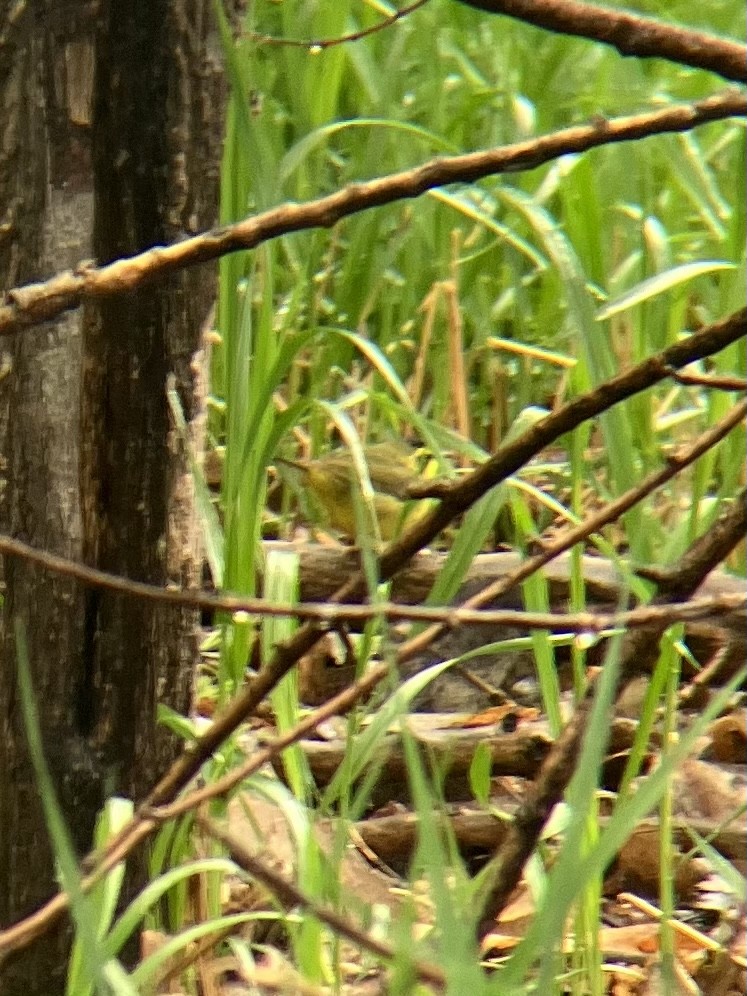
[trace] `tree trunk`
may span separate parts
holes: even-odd
[[[18,18],[11,2],[0,6],[0,80],[3,94],[0,196],[10,228],[0,244],[0,264],[5,287],[46,276],[91,255],[100,263],[174,240],[215,223],[220,155],[222,92],[219,68],[208,54],[210,0],[138,0],[128,5],[102,0],[95,10],[84,0],[61,4],[29,4]],[[78,313],[18,335],[3,358],[7,376],[0,382],[0,424],[7,479],[0,509],[3,529],[28,542],[129,577],[159,584],[197,582],[199,562],[189,476],[179,442],[171,436],[165,390],[171,374],[188,420],[200,416],[193,361],[213,294],[214,270],[200,269],[130,296],[87,308],[81,328]],[[158,701],[186,710],[194,655],[193,616],[93,591],[7,558],[0,693],[0,925],[10,924],[42,904],[56,889],[53,863],[16,700],[14,619],[24,620],[45,748],[74,843],[80,852],[87,849],[96,812],[107,794],[142,795],[179,746],[155,721]],[[2,994],[63,992],[67,941],[63,930],[0,969]]]
[[[188,421],[196,415],[193,361],[212,297],[213,273],[203,270],[180,275],[134,294],[108,300],[88,309],[84,331],[84,381],[82,397],[82,498],[85,560],[103,569],[150,583],[195,584],[199,569],[188,474],[177,439],[171,438],[165,386],[172,373]],[[102,28],[97,47],[93,139],[96,182],[94,256],[101,263],[174,241],[215,222],[219,150],[206,125],[218,103],[207,87],[205,44],[206,17],[211,5],[204,0],[141,0],[125,8],[113,1],[102,6]],[[103,753],[107,775],[115,775],[120,790],[137,797],[173,754],[173,743],[165,733],[155,736],[154,710],[164,688],[173,707],[186,709],[194,654],[194,620],[190,613],[167,611],[130,599],[90,590],[86,597],[85,655],[87,672],[83,708],[86,733]]]

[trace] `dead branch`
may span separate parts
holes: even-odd
[[[672,371],[669,376],[676,382],[686,386],[695,386],[713,390],[721,390],[731,392],[747,392],[747,379],[731,376],[722,376]]]
[[[207,786],[196,789],[170,806],[154,807],[140,806],[137,817],[109,842],[103,852],[90,854],[82,863],[83,870],[91,869],[81,882],[82,892],[87,893],[133,851],[141,843],[166,821],[194,810],[211,799],[227,794],[242,781],[258,771],[284,749],[311,734],[318,725],[333,715],[343,715],[388,675],[389,669],[384,665],[379,665],[305,718],[290,730],[276,737],[262,749],[258,750],[243,764],[239,765],[222,778]],[[0,932],[0,962],[14,951],[26,947],[44,934],[68,908],[69,898],[66,893],[59,893],[48,902],[23,920]]]
[[[434,159],[413,169],[363,183],[353,184],[331,195],[303,204],[288,203],[237,223],[213,230],[166,247],[157,247],[99,268],[88,261],[47,281],[9,290],[0,312],[0,336],[15,333],[79,307],[84,300],[127,293],[187,267],[214,260],[226,254],[255,247],[267,241],[296,231],[331,227],[347,216],[399,200],[414,198],[431,189],[448,184],[470,182],[487,176],[533,169],[560,156],[607,145],[666,133],[686,131],[705,123],[734,116],[747,116],[747,98],[734,89],[697,102],[650,113],[594,122],[505,147],[458,156]]]
[[[280,47],[289,47],[306,49],[316,54],[323,50],[340,45],[356,42],[371,35],[385,30],[426,4],[430,0],[416,0],[406,6],[397,10],[388,17],[368,28],[336,37],[320,39],[294,39],[274,36],[252,31],[247,32],[247,36],[261,45],[270,45]]]
[[[486,12],[505,15],[554,32],[582,37],[614,47],[622,55],[643,58],[661,58],[676,63],[710,71],[726,79],[744,83],[747,78],[747,50],[740,44],[715,36],[622,11],[575,0],[459,0],[467,5]]]
[[[441,505],[382,552],[380,574],[382,581],[390,578],[457,516],[560,436],[625,399],[655,384],[666,377],[668,368],[677,368],[717,352],[747,333],[747,313],[746,309],[699,331],[558,409],[456,484],[434,482],[412,489],[414,497],[434,496],[441,499]],[[272,607],[262,600],[174,589],[165,589],[113,575],[35,548],[8,535],[0,535],[0,553],[24,558],[46,569],[75,578],[84,583],[128,595],[196,609],[273,614],[304,614],[300,607]],[[328,605],[309,609],[309,617],[331,622],[338,618],[342,603],[355,601],[365,589],[359,574],[330,597]],[[704,436],[706,441],[725,429],[723,422]],[[306,653],[319,634],[314,639],[298,656]]]
[[[668,623],[743,613],[747,596],[739,591],[671,605],[665,608],[645,606],[624,612],[608,613],[587,612],[567,613],[526,612],[518,609],[482,609],[469,607],[404,605],[392,602],[379,603],[375,606],[342,603],[336,600],[314,603],[274,603],[258,597],[162,588],[92,569],[73,561],[42,551],[0,533],[0,551],[6,555],[17,556],[88,584],[131,596],[169,605],[218,612],[245,612],[259,616],[292,616],[312,622],[327,630],[348,623],[362,624],[374,617],[381,617],[391,621],[406,620],[431,623],[452,628],[458,625],[520,627],[528,630],[541,629],[556,632],[599,632],[620,627],[650,626],[666,617]],[[646,569],[647,577],[654,569]]]
[[[387,816],[373,817],[356,822],[355,829],[368,847],[387,865],[400,865],[410,860],[419,839],[419,816],[412,812],[402,812]],[[476,805],[463,802],[446,808],[442,815],[434,814],[434,818],[444,820],[462,851],[494,851],[504,840],[509,824]],[[747,849],[747,829],[742,822],[732,822],[727,827],[715,825],[712,820],[701,819],[677,821],[677,841],[686,848],[689,844],[688,827],[703,837],[708,837],[717,851],[730,859],[743,859]],[[657,828],[658,821],[649,819],[638,825],[640,829]],[[599,826],[604,826],[607,820],[602,816]]]

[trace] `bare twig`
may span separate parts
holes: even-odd
[[[356,42],[388,28],[426,4],[430,0],[414,0],[414,2],[398,10],[393,14],[374,25],[366,29],[333,38],[321,39],[292,39],[270,35],[254,31],[246,32],[246,36],[260,44],[282,47],[304,48],[313,53],[317,53],[332,47]]]
[[[708,389],[722,390],[732,392],[747,392],[747,380],[738,377],[721,375],[696,374],[672,370],[667,374],[676,382],[686,386],[696,386]]]
[[[390,672],[388,665],[378,664],[366,672],[366,674],[312,712],[284,734],[278,735],[260,749],[255,751],[243,764],[237,766],[221,778],[178,799],[169,805],[142,810],[142,815],[162,823],[196,809],[199,805],[228,794],[242,782],[275,758],[288,747],[307,737],[322,723],[334,716],[344,715],[358,702],[365,698]]]
[[[391,864],[410,860],[419,840],[421,819],[418,814],[407,810],[403,810],[390,815],[366,817],[354,824],[355,833],[362,838],[365,846],[385,863]],[[496,819],[494,813],[477,803],[462,801],[446,805],[440,812],[427,813],[427,818],[440,826],[448,827],[461,850],[495,851],[505,836],[508,822]],[[742,859],[747,850],[747,828],[743,820],[730,815],[723,820],[682,818],[675,823],[677,839],[687,847],[692,843],[691,829],[704,837],[725,857]],[[653,829],[658,828],[658,819],[650,818],[641,825]],[[609,817],[599,816],[599,828],[605,828],[610,822]],[[503,800],[500,807],[511,814],[513,806]],[[698,847],[693,847],[693,855]]]
[[[435,496],[443,499],[441,505],[384,551],[381,560],[381,579],[388,579],[455,517],[557,438],[621,401],[669,376],[668,371],[717,352],[747,333],[747,309],[705,328],[558,409],[457,484],[430,482],[412,490],[414,497]],[[161,588],[113,575],[36,548],[0,533],[0,553],[24,558],[44,568],[79,580],[83,583],[132,596],[188,608],[232,612],[243,611],[268,615],[295,615],[330,624],[342,618],[342,604],[360,584],[360,578],[354,579],[323,605],[285,606],[239,596]],[[399,606],[389,606],[390,618],[396,613],[416,612],[398,617],[433,621],[425,607],[409,610]],[[363,618],[370,618],[365,609],[351,607],[350,612],[364,612]]]
[[[196,789],[170,807],[150,808],[142,805],[134,819],[99,852],[90,855],[83,861],[83,870],[91,870],[81,882],[81,890],[86,893],[123,860],[144,840],[167,820],[197,808],[201,804],[230,791],[241,781],[257,771],[284,749],[307,736],[321,723],[333,715],[343,715],[358,701],[369,693],[390,671],[385,665],[379,665],[306,717],[289,731],[276,737],[262,749],[255,752],[247,761],[211,785]],[[0,932],[0,961],[13,951],[27,946],[44,934],[68,907],[67,893],[59,893],[40,909],[16,924]]]
[[[715,36],[622,11],[575,0],[459,0],[467,5],[490,13],[506,15],[554,32],[582,37],[614,47],[623,55],[644,58],[659,58],[715,73],[726,79],[741,82],[747,80],[747,51],[743,45]]]
[[[469,182],[491,175],[533,169],[562,155],[663,133],[687,131],[706,122],[747,115],[747,98],[737,90],[730,90],[698,102],[644,114],[594,122],[501,148],[430,161],[414,169],[367,182],[353,184],[329,196],[302,204],[288,203],[238,223],[213,230],[166,247],[157,247],[99,268],[90,263],[80,264],[76,271],[66,271],[45,282],[8,290],[5,303],[0,309],[0,335],[8,335],[79,307],[84,300],[129,292],[189,266],[208,262],[232,252],[251,248],[291,232],[335,225],[339,220],[362,211],[403,199],[414,198],[431,189],[447,184]]]

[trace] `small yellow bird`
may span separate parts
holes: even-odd
[[[363,451],[373,492],[373,506],[381,539],[388,542],[397,535],[406,521],[412,521],[413,514],[422,515],[429,509],[430,500],[408,502],[407,486],[426,475],[422,467],[422,451],[417,451],[403,443],[385,442],[364,446]],[[294,461],[277,457],[276,462],[302,473],[305,488],[319,504],[329,526],[353,539],[358,531],[358,519],[356,513],[357,497],[362,505],[361,486],[350,450],[340,448],[314,460]]]

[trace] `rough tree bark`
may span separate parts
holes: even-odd
[[[91,255],[102,263],[210,226],[216,219],[223,94],[209,0],[151,0],[16,4],[0,0],[0,126],[1,280],[6,288],[50,274]],[[0,527],[29,542],[142,581],[193,583],[199,571],[190,482],[179,444],[171,435],[165,391],[171,373],[188,419],[199,417],[193,361],[213,293],[213,271],[187,273],[159,286],[88,309],[82,323],[77,315],[19,335],[3,356],[5,376],[0,383],[0,441],[5,468]],[[141,796],[177,746],[154,722],[157,701],[182,710],[187,706],[193,659],[194,619],[189,613],[167,612],[94,592],[7,559],[0,688],[0,925],[8,925],[37,907],[56,890],[53,864],[17,706],[13,620],[24,619],[47,754],[76,847],[87,849],[95,813],[107,793]],[[63,992],[66,938],[63,930],[0,969],[0,988],[4,994]]]

